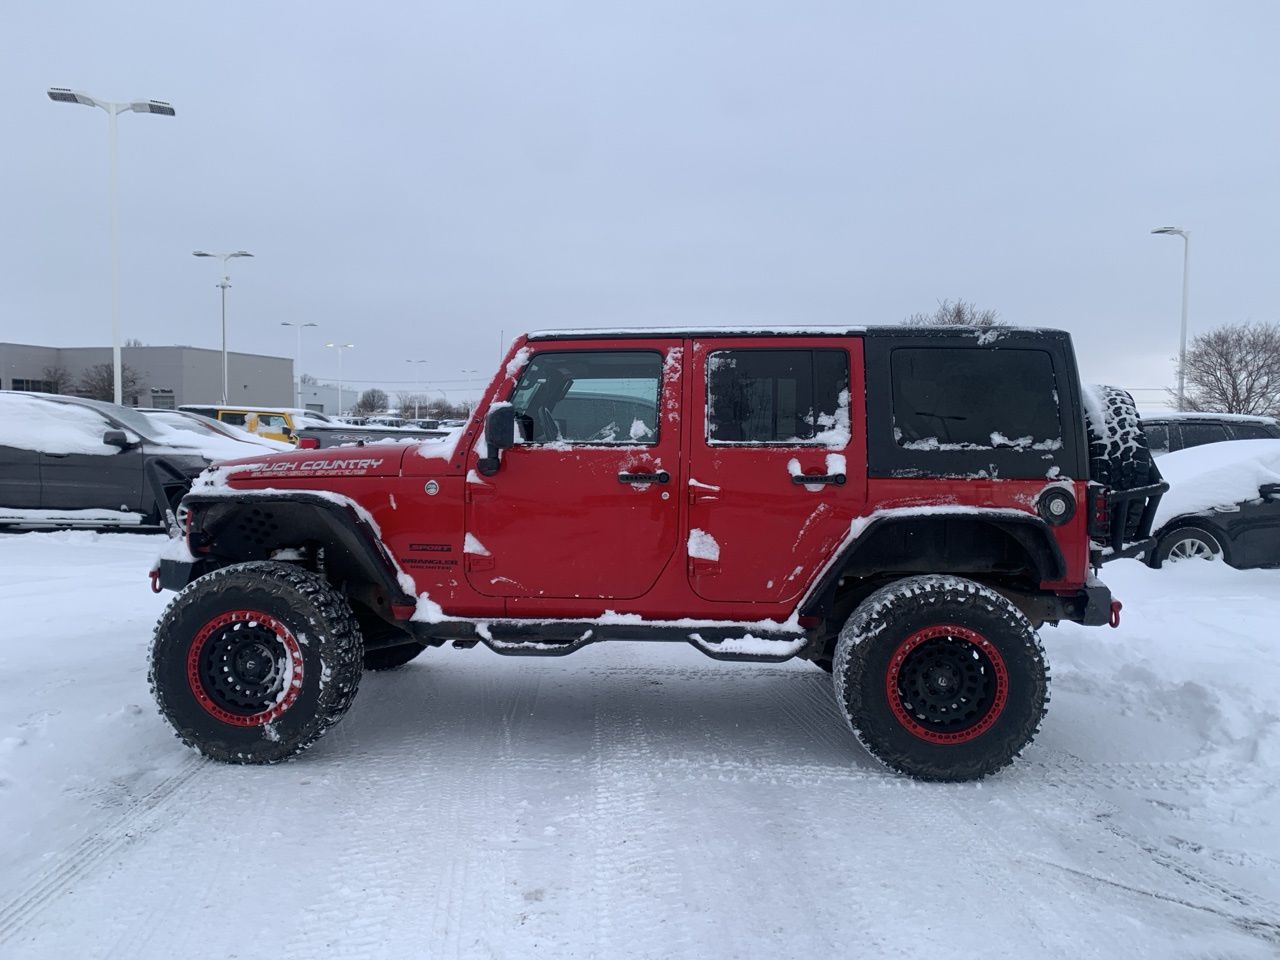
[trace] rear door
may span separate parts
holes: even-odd
[[[679,499],[683,473],[680,455],[680,346],[672,340],[604,341],[533,344],[510,398],[517,415],[517,444],[503,453],[499,471],[488,478],[472,477],[467,484],[466,576],[473,588],[487,596],[632,599],[647,593],[675,552],[678,543]]]
[[[719,601],[782,602],[798,598],[864,509],[866,494],[865,401],[862,340],[855,338],[778,338],[701,339],[693,342],[690,370],[694,395],[687,494],[689,509],[686,551],[690,586],[701,598]]]

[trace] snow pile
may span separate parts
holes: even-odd
[[[464,428],[457,428],[442,437],[426,439],[418,444],[417,453],[425,459],[438,459],[447,461],[452,458],[463,433]]]
[[[1280,482],[1280,440],[1262,439],[1219,442],[1172,452],[1159,458],[1159,469],[1171,488],[1162,498],[1155,519],[1155,529],[1177,516],[1219,508],[1230,510],[1243,501],[1258,499],[1260,485]]]
[[[0,446],[28,450],[57,455],[79,454],[114,455],[120,452],[119,448],[105,444],[103,438],[105,430],[118,429],[91,408],[14,394],[0,394]],[[139,438],[135,435],[130,435],[131,442]]]

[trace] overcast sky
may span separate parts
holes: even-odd
[[[48,101],[48,85],[78,87],[104,99],[167,98],[178,116],[123,115],[119,134],[124,334],[154,344],[219,345],[216,263],[191,257],[192,249],[249,249],[257,259],[233,263],[230,346],[291,357],[295,335],[280,320],[309,321],[302,369],[330,379],[337,371],[327,339],[355,342],[343,361],[348,379],[411,380],[421,372],[452,391],[465,369],[491,373],[504,334],[553,325],[895,322],[944,298],[965,297],[1013,322],[1072,330],[1086,377],[1148,389],[1172,382],[1181,284],[1181,240],[1148,235],[1151,228],[1172,223],[1192,230],[1191,332],[1229,321],[1280,319],[1280,7],[1273,3],[944,4],[755,2],[298,3],[138,4],[5,0],[0,7],[0,82],[7,108],[0,154],[0,340],[68,345],[109,343],[106,115]]]

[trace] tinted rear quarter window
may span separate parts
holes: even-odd
[[[899,446],[913,450],[976,450],[980,449],[1053,450],[1061,448],[1063,434],[1052,357],[1047,352],[1027,349],[956,349],[926,347],[894,349],[891,364],[894,437]]]
[[[1265,439],[1276,438],[1279,431],[1269,425],[1248,423],[1233,423],[1230,428],[1236,439]]]
[[[1143,427],[1150,451],[1156,452],[1166,452],[1170,449],[1169,444],[1169,431],[1167,426],[1163,424],[1150,424]]]

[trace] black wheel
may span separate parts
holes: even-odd
[[[1093,385],[1082,390],[1089,446],[1089,478],[1115,490],[1127,490],[1145,486],[1153,482],[1153,461],[1133,398],[1126,390],[1112,386]],[[1126,511],[1124,540],[1135,540],[1145,502],[1135,499]]]
[[[393,670],[405,665],[414,659],[426,649],[426,645],[418,643],[406,643],[395,646],[364,650],[363,665],[365,670],[382,671]]]
[[[343,716],[354,698],[360,678],[363,649],[359,628],[345,599],[318,576],[289,563],[250,562],[219,569],[194,581],[171,602],[157,624],[152,648],[150,682],[158,706],[183,742],[211,758],[232,763],[274,763],[304,750]]]
[[[834,676],[838,701],[852,731],[873,756],[890,768],[922,780],[957,781],[978,779],[1006,767],[1034,738],[1048,702],[1048,672],[1038,638],[1029,620],[1008,600],[979,583],[949,576],[921,576],[900,580],[870,595],[855,611],[842,630],[836,648]]]
[[[1224,551],[1219,540],[1212,534],[1202,528],[1190,527],[1180,527],[1167,533],[1162,536],[1155,552],[1156,566],[1161,566],[1165,563],[1196,559],[1208,561],[1223,559]]]

